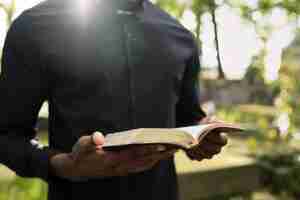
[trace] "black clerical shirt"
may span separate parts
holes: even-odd
[[[125,6],[116,0],[48,0],[25,12],[15,20],[8,33],[4,47],[0,80],[0,161],[21,176],[41,178],[49,183],[49,200],[82,199],[105,199],[118,200],[122,199],[139,200],[177,200],[177,189],[176,176],[173,159],[162,161],[149,171],[122,177],[93,180],[86,182],[73,182],[55,177],[49,175],[49,150],[54,149],[63,152],[70,152],[74,144],[82,135],[96,131],[106,133],[142,127],[157,127],[166,128],[191,125],[196,123],[205,115],[199,106],[198,95],[198,83],[199,61],[197,46],[191,33],[170,16],[146,0],[134,6]],[[49,148],[40,149],[30,143],[30,140],[36,136],[35,126],[39,110],[44,101],[49,101]]]

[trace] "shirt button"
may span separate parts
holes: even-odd
[[[119,9],[118,11],[117,9],[117,14],[120,15],[133,15],[133,12]]]

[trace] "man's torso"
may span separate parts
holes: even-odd
[[[143,8],[134,13],[123,12],[107,3],[94,4],[91,10],[83,10],[83,7],[76,6],[76,2],[69,4],[70,0],[63,2],[52,0],[41,4],[24,13],[20,19],[29,22],[32,33],[32,48],[38,48],[41,64],[49,78],[49,123],[50,147],[68,152],[80,136],[97,130],[106,133],[142,127],[174,127],[176,122],[175,116],[176,106],[179,96],[180,86],[186,66],[186,62],[192,55],[193,40],[191,34],[173,19],[146,0],[143,4]],[[127,177],[91,181],[87,183],[71,183],[61,180],[57,180],[49,183],[50,199],[71,199],[82,199],[97,194],[105,196],[109,199],[174,199],[176,195],[176,180],[173,160],[162,162],[152,170]]]

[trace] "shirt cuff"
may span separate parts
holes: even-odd
[[[32,172],[32,174],[30,174],[31,177],[35,177],[40,178],[45,181],[48,182],[49,176],[49,166],[50,162],[48,150],[46,148],[40,149],[32,147],[29,151],[30,151],[28,155],[30,156],[30,159],[26,162],[28,163],[27,167],[28,172]]]
[[[30,176],[40,178],[43,180],[47,182],[49,182],[55,180],[61,179],[53,173],[53,172],[50,161],[52,157],[62,152],[54,150],[53,150],[48,147],[39,148],[33,147],[30,153],[29,154],[31,158],[30,157],[29,167],[29,171],[35,173]]]

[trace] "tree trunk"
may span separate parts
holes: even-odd
[[[201,19],[202,13],[203,12],[198,12],[196,18],[196,24],[197,22],[196,31],[196,35],[197,43],[199,51],[199,56],[202,56],[202,42],[200,38]]]
[[[0,2],[0,9],[3,9],[6,15],[6,20],[7,28],[9,28],[13,20],[13,15],[15,11],[16,0],[13,0],[10,4],[9,6],[4,4]]]
[[[218,78],[220,79],[224,79],[226,78],[225,75],[222,64],[220,52],[219,42],[218,31],[218,27],[216,17],[216,9],[217,7],[214,1],[213,1],[211,6],[211,10],[212,20],[214,27],[215,43],[217,53],[218,69]]]
[[[13,20],[13,15],[15,12],[16,4],[16,0],[12,0],[10,5],[8,9],[7,16],[7,22],[8,26],[10,26]]]

